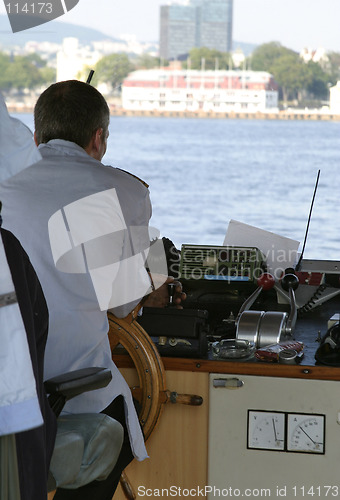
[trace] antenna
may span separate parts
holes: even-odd
[[[315,198],[319,180],[320,174],[320,170],[318,170],[317,178],[316,181],[312,200],[308,219],[306,231],[302,250],[299,260],[295,268],[295,271],[299,271],[301,264],[306,244],[309,227],[313,208]]]
[[[91,81],[94,73],[94,70],[91,69],[89,73],[88,77],[86,81],[87,84],[90,84]]]

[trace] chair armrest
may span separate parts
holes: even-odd
[[[47,394],[64,397],[66,401],[84,392],[90,391],[101,388],[106,387],[112,379],[112,375],[110,370],[106,368],[94,367],[77,370],[54,377],[44,382],[44,386]]]

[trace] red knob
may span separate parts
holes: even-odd
[[[268,273],[262,273],[257,280],[257,282],[258,286],[262,288],[264,290],[269,290],[273,288],[275,284],[275,279],[272,274]]]

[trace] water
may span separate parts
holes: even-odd
[[[340,122],[258,120],[197,119],[130,117],[112,117],[107,152],[103,161],[129,171],[142,178],[149,184],[153,209],[152,225],[160,230],[162,235],[169,237],[179,247],[184,243],[222,245],[230,218],[235,219],[303,242],[312,197],[318,169],[321,173],[305,253],[306,258],[340,259]],[[16,115],[32,128],[33,122],[31,115]]]

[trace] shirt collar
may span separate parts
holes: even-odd
[[[48,142],[40,144],[38,148],[43,157],[53,155],[55,154],[69,156],[85,156],[87,159],[89,156],[85,150],[80,146],[73,142],[60,139],[53,139]]]

